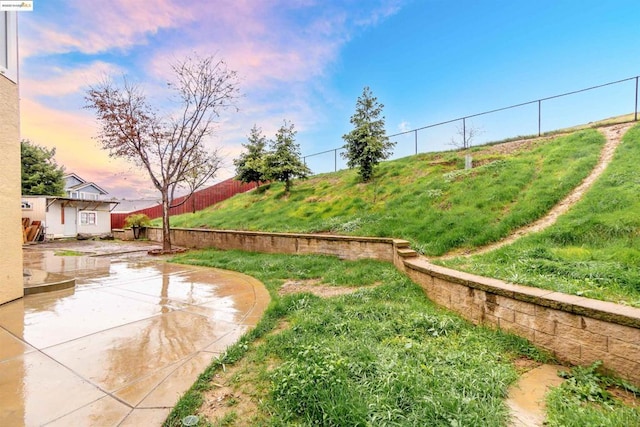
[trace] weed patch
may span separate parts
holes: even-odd
[[[566,379],[560,386],[553,389],[547,397],[548,425],[553,426],[598,426],[625,427],[640,424],[640,408],[636,405],[625,404],[617,396],[623,393],[617,392],[613,393],[608,390],[613,387],[626,392],[629,400],[636,400],[640,395],[640,390],[623,382],[599,374],[597,370],[600,366],[600,362],[587,367],[576,367],[563,374]]]

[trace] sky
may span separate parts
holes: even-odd
[[[286,120],[295,124],[296,140],[308,165],[316,174],[344,167],[345,161],[333,151],[315,156],[308,155],[343,146],[342,136],[353,128],[349,121],[364,87],[368,85],[383,107],[388,135],[640,75],[640,2],[636,0],[306,0],[35,0],[33,12],[20,12],[19,23],[21,137],[39,145],[55,149],[58,164],[107,190],[110,197],[133,199],[159,196],[143,173],[121,159],[110,158],[97,141],[98,126],[92,111],[86,108],[86,90],[109,77],[118,82],[124,78],[140,86],[154,105],[171,109],[166,83],[171,80],[171,64],[190,55],[216,56],[238,73],[241,96],[237,101],[238,110],[223,111],[206,145],[225,153],[224,167],[217,176],[218,181],[234,176],[233,159],[240,154],[252,126],[257,125],[269,139]],[[633,112],[635,107],[635,79],[614,85],[541,103],[541,130],[546,131]],[[475,130],[474,145],[511,136],[538,133],[538,104],[530,105],[465,120],[465,129]],[[460,138],[461,121],[390,138],[396,142],[395,158],[419,152],[452,149]]]

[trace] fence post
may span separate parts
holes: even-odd
[[[538,100],[538,136],[541,136],[541,100]]]
[[[639,76],[636,76],[635,81],[636,79],[635,92],[635,110],[634,121],[637,121],[638,119],[638,84]]]
[[[337,172],[337,153],[338,149],[335,149],[334,152],[334,172]]]
[[[467,149],[466,131],[466,118],[463,117],[463,148]]]
[[[417,130],[415,130],[414,133],[415,151],[416,156],[418,153],[418,141]]]

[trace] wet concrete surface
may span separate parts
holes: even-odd
[[[88,241],[62,244],[62,249],[88,253],[83,256],[58,256],[53,252],[61,249],[60,242],[24,249],[25,267],[76,278],[76,287],[31,295],[0,306],[0,426],[40,425],[135,426],[160,425],[177,401],[215,357],[221,353],[259,320],[269,301],[268,293],[262,284],[251,277],[222,270],[172,264],[146,254],[150,244]]]

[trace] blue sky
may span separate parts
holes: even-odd
[[[335,148],[343,144],[341,136],[350,130],[349,119],[364,86],[369,86],[384,107],[388,135],[475,113],[640,75],[640,1],[499,0],[452,1],[438,0],[191,0],[111,0],[105,3],[82,0],[34,0],[34,11],[20,13],[20,65],[22,137],[57,150],[56,158],[65,168],[101,185],[114,196],[131,198],[154,195],[145,177],[121,160],[109,159],[92,138],[97,130],[91,111],[83,109],[85,90],[107,75],[125,76],[141,85],[155,102],[162,105],[168,97],[163,85],[170,77],[170,63],[191,53],[219,56],[241,75],[239,112],[224,112],[215,135],[207,143],[227,153],[226,168],[219,175],[220,180],[233,175],[232,159],[239,154],[251,127],[256,123],[271,138],[284,119],[294,122],[303,155]],[[577,96],[543,103],[543,131],[633,112],[635,86],[631,81]],[[537,131],[537,105],[473,119],[468,124],[479,130],[476,143]],[[419,151],[450,149],[459,123],[418,133]],[[332,153],[307,159],[316,173],[334,169],[334,157]],[[414,135],[397,137],[397,156],[413,153]]]

